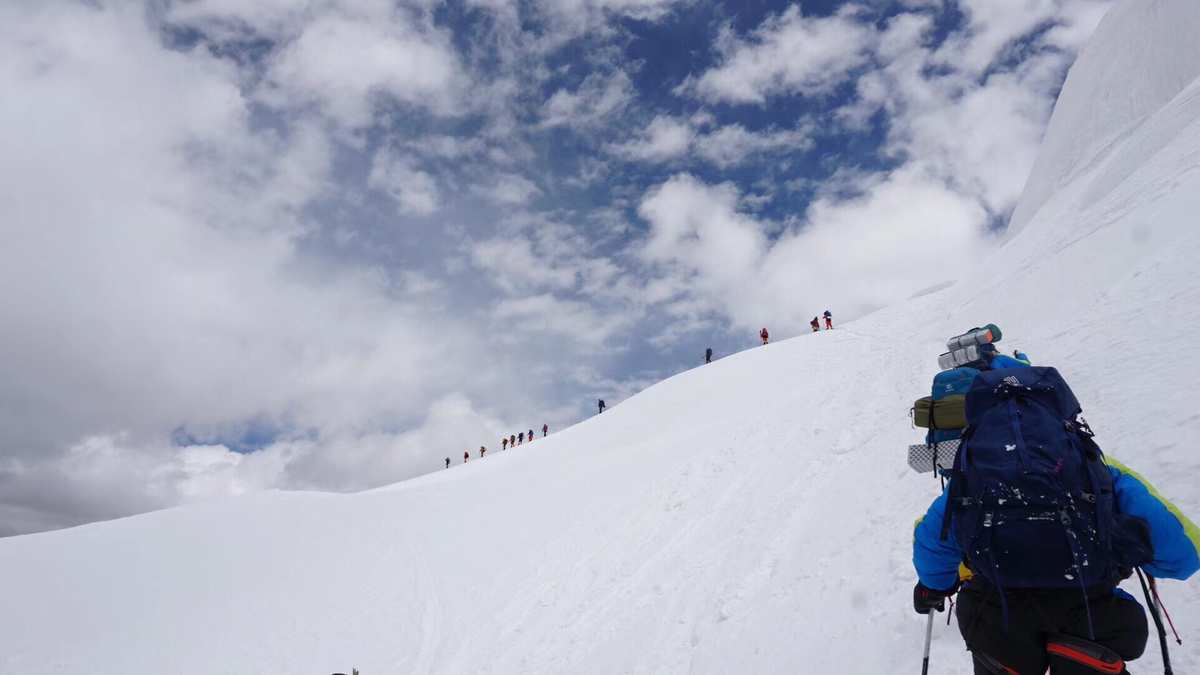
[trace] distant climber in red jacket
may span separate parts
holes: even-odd
[[[543,436],[544,438],[548,433],[548,424],[544,424],[542,428]]]
[[[820,329],[820,325],[818,317],[814,316],[810,323],[813,332],[818,332]]]
[[[827,308],[823,315],[825,323],[825,327],[828,331],[833,328],[832,321],[832,316],[831,312]]]
[[[463,460],[465,464],[469,459],[469,451],[465,451],[463,456],[464,458]]]
[[[769,336],[767,328],[763,327],[761,330],[759,335],[762,341],[762,345],[767,345],[769,340]]]

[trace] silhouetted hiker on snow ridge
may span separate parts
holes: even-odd
[[[831,312],[827,309],[823,314],[825,322],[825,327],[828,331],[833,328],[832,321],[832,316]]]
[[[486,451],[486,447],[481,445],[480,450],[480,456],[481,458],[485,455]]]
[[[761,330],[759,335],[762,341],[763,346],[768,344],[769,336],[767,329],[764,326]]]
[[[502,450],[506,450],[508,445],[508,439],[509,438],[505,437],[502,440]]]
[[[463,456],[464,458],[463,460],[465,464],[469,459],[469,451],[465,451]]]
[[[449,457],[446,457],[445,460],[445,467],[448,468],[449,468],[450,464],[450,460],[451,461]]]
[[[810,323],[813,332],[819,332],[820,328],[820,324],[818,318],[819,317],[814,316]]]
[[[542,428],[543,436],[544,438],[548,433],[548,424],[544,424]]]
[[[606,407],[605,401],[601,398],[598,402],[599,413],[603,413],[605,411]]]
[[[527,437],[530,442],[535,439],[534,438],[534,432],[531,428],[527,433]]]
[[[707,347],[705,354],[705,364],[711,363],[713,354],[713,351],[711,347]]]

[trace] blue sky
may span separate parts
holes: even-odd
[[[0,259],[14,281],[3,292],[8,344],[0,363],[10,375],[0,396],[0,534],[30,531],[266,488],[356,490],[437,469],[442,459],[546,422],[556,429],[591,413],[597,397],[614,404],[656,380],[699,363],[706,345],[721,355],[751,346],[765,324],[776,339],[798,334],[826,307],[844,322],[948,280],[996,246],[1032,163],[1066,70],[1110,4],[1109,0],[1029,0],[1019,12],[1000,0],[863,0],[859,2],[717,2],[713,0],[201,0],[151,3],[8,3],[0,12],[0,87],[17,94],[0,103],[7,152],[1,160],[8,241]]]

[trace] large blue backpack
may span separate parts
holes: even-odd
[[[980,371],[973,379],[966,399],[967,426],[952,469],[943,534],[951,527],[970,568],[999,588],[1082,588],[1117,582],[1133,567],[1148,561],[1151,553],[1145,533],[1134,520],[1116,513],[1113,479],[1087,425],[1078,418],[1081,408],[1070,388],[1053,367],[1023,367]]]

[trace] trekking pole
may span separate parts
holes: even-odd
[[[1166,632],[1156,604],[1149,591],[1146,580],[1140,568],[1135,568],[1140,584],[1147,602],[1148,609],[1154,622],[1158,632],[1160,647],[1164,669],[1164,675],[1174,675],[1170,662],[1167,644]]]
[[[932,630],[934,622],[934,612],[931,610],[928,615],[927,626],[924,645],[924,650],[922,668],[922,675],[928,675],[929,661],[929,657],[931,642]]]
[[[1147,576],[1147,580],[1156,605],[1161,613],[1165,617],[1178,645],[1182,645],[1182,641],[1170,615],[1160,597],[1157,588],[1156,579],[1151,576]]]

